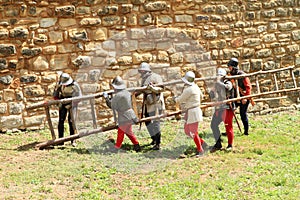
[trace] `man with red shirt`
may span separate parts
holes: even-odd
[[[244,128],[244,135],[248,135],[249,133],[249,123],[247,114],[247,110],[250,102],[250,99],[242,99],[241,101],[236,103],[237,107],[238,105],[240,110],[240,115]],[[248,77],[238,78],[238,87],[240,96],[246,96],[251,95],[251,90],[252,86],[251,85],[250,80]],[[230,74],[233,75],[241,75],[246,73],[244,72],[238,68],[238,65],[239,63],[237,58],[231,58],[227,65],[230,71]],[[237,89],[236,85],[234,85],[235,89]]]

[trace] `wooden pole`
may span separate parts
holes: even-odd
[[[52,139],[56,139],[56,137],[53,125],[51,120],[49,108],[48,106],[45,107],[46,113],[46,115],[49,127],[51,133]]]
[[[102,127],[97,129],[89,130],[84,131],[78,134],[71,135],[63,138],[60,138],[52,140],[48,140],[48,141],[37,144],[35,147],[41,150],[46,148],[47,147],[52,145],[56,145],[61,143],[73,140],[93,134],[99,133],[100,132],[104,132],[110,130],[112,130],[118,128],[117,126],[110,126],[108,127]]]
[[[290,73],[292,77],[293,83],[295,88],[297,88],[297,85],[295,77],[292,69],[290,69]]]
[[[254,94],[249,95],[236,98],[229,99],[222,101],[214,102],[204,103],[202,104],[206,106],[200,106],[200,108],[211,107],[219,105],[236,101],[239,101],[243,99],[249,99],[247,98],[257,97],[265,95],[269,95],[279,93],[283,93],[295,91],[300,90],[300,87],[297,88],[283,89],[280,90],[267,92]]]
[[[91,98],[90,101],[91,110],[92,114],[91,112],[92,116],[93,124],[93,128],[96,129],[97,127],[96,117],[95,106],[94,108],[95,103],[95,99],[93,98]]]
[[[258,93],[262,92],[260,91],[260,87],[259,83],[258,76],[255,76],[256,80],[257,93]]]
[[[276,74],[273,74],[273,76],[275,84],[275,89],[276,91],[280,88],[278,86]]]

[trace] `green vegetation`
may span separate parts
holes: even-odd
[[[43,150],[35,150],[33,145],[51,138],[48,130],[42,131],[13,133],[0,135],[0,199],[115,199],[237,199],[300,199],[300,161],[299,157],[300,147],[300,111],[291,111],[262,116],[250,116],[251,127],[249,136],[243,136],[234,123],[235,137],[233,152],[220,151],[213,154],[208,153],[204,157],[198,158],[194,157],[195,146],[192,140],[184,135],[181,121],[164,121],[162,128],[162,148],[160,152],[149,150],[151,146],[144,146],[142,153],[135,153],[129,140],[125,138],[121,153],[107,153],[113,145],[108,138],[116,138],[116,130],[109,133],[102,133],[79,139],[77,147],[72,147],[68,142],[64,146]],[[209,118],[201,124],[199,134],[211,145],[215,144],[209,126]],[[134,129],[142,145],[147,145],[150,141],[145,129],[139,132],[137,125]],[[183,159],[179,158],[184,152],[187,157]],[[223,144],[226,145],[227,139],[223,136]]]

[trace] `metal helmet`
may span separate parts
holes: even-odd
[[[137,70],[140,72],[144,71],[147,72],[151,72],[151,68],[149,64],[145,62],[143,62],[140,64],[140,68]]]
[[[220,76],[226,76],[227,73],[225,69],[223,68],[218,68],[217,75]]]
[[[185,75],[182,79],[182,81],[187,84],[190,85],[194,84],[195,76],[194,72],[190,71],[188,71],[188,73],[187,71]]]
[[[231,58],[231,59],[227,64],[228,68],[230,66],[234,68],[238,68],[238,65],[239,63],[237,58]]]
[[[60,84],[65,86],[70,84],[74,81],[73,80],[69,74],[67,73],[62,73],[60,76],[59,84],[60,82]]]
[[[117,76],[113,79],[112,84],[113,88],[116,89],[125,89],[126,87],[126,86],[123,79],[119,76]]]

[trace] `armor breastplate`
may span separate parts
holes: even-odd
[[[69,98],[73,96],[74,89],[73,88],[73,84],[72,84],[65,86],[61,86],[61,93],[63,98]]]

